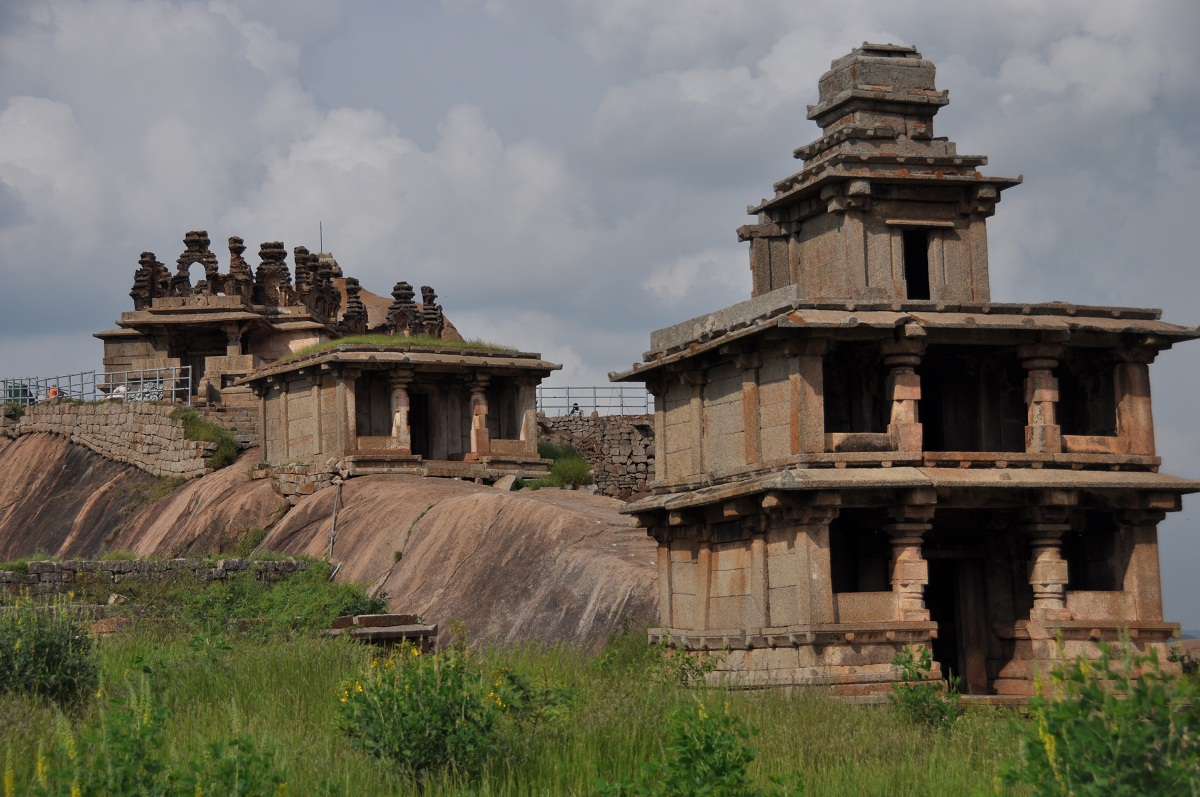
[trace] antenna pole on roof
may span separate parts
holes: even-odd
[[[319,221],[319,251],[324,252],[323,239],[323,223]]]

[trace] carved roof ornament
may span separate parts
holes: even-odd
[[[177,270],[170,282],[170,294],[181,296],[192,295],[212,295],[222,291],[222,282],[216,257],[209,248],[211,242],[205,229],[186,232],[184,239],[185,249],[177,260]],[[200,263],[204,271],[204,280],[193,287],[191,283],[189,269],[193,263]]]
[[[286,264],[286,250],[282,242],[263,242],[259,249],[260,264],[256,272],[255,285],[255,303],[275,307],[283,307],[291,304],[293,293],[290,273]]]
[[[361,299],[361,288],[358,278],[348,277],[345,281],[345,290],[347,298],[346,309],[342,319],[342,327],[345,335],[360,335],[366,333],[367,317],[366,309]]]
[[[230,254],[230,270],[225,286],[227,294],[240,296],[244,301],[252,301],[253,295],[254,278],[253,273],[243,255],[247,248],[242,237],[233,236],[228,239],[228,246]]]
[[[134,282],[130,295],[134,302],[134,310],[141,310],[151,306],[154,299],[167,295],[169,290],[170,276],[168,271],[164,264],[156,260],[154,252],[143,252],[139,258],[139,268],[135,271]]]

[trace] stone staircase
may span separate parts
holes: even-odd
[[[214,405],[203,402],[196,402],[192,407],[205,418],[232,431],[237,442],[240,450],[258,446],[260,441],[257,413],[248,408]]]

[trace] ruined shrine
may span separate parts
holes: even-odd
[[[883,690],[900,675],[891,660],[905,645],[930,648],[936,677],[956,674],[969,694],[1029,696],[1035,675],[1062,655],[1095,654],[1095,642],[1127,636],[1139,650],[1155,649],[1166,662],[1166,642],[1179,628],[1163,620],[1156,526],[1200,483],[1160,473],[1151,412],[1149,365],[1162,350],[1200,335],[1200,330],[1162,322],[1158,310],[1051,303],[995,304],[990,297],[986,224],[1003,192],[1022,180],[981,175],[986,157],[959,155],[953,142],[933,135],[933,118],[949,97],[934,87],[935,66],[912,47],[866,44],[833,62],[807,115],[822,128],[821,138],[794,151],[804,168],[774,185],[773,195],[748,209],[758,220],[737,230],[750,245],[752,299],[653,333],[645,360],[612,380],[645,383],[655,397],[656,476],[650,495],[623,508],[658,542],[661,627],[650,636],[721,657],[719,675],[746,686],[814,684],[848,695]]]
[[[161,382],[161,369],[188,367],[193,403],[246,412],[256,418],[264,463],[335,462],[349,475],[394,472],[491,480],[506,472],[545,474],[547,461],[537,458],[536,389],[541,379],[562,366],[505,347],[466,344],[445,315],[432,286],[421,286],[419,299],[411,284],[397,281],[389,300],[364,290],[356,278],[344,276],[333,255],[294,247],[294,280],[282,242],[262,243],[255,271],[246,263],[243,238],[229,238],[229,270],[222,274],[206,231],[187,232],[174,274],[150,252],[142,253],[131,292],[135,310],[122,313],[116,329],[95,334],[104,342],[105,373],[121,373],[123,383],[148,370]]]

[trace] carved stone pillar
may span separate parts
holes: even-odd
[[[790,420],[791,454],[821,452],[825,451],[823,364],[823,358],[827,348],[827,341],[823,339],[797,339],[787,341],[784,346],[784,355],[796,357],[795,366],[789,378],[791,399]]]
[[[1025,514],[1023,529],[1030,540],[1031,556],[1028,566],[1028,576],[1033,594],[1033,604],[1029,619],[1036,621],[1054,621],[1071,619],[1066,607],[1066,589],[1068,582],[1068,563],[1062,556],[1062,536],[1071,530],[1065,505],[1043,506],[1031,507]]]
[[[1118,350],[1118,354],[1122,361],[1115,366],[1117,431],[1125,451],[1130,454],[1154,456],[1155,446],[1148,365],[1155,359],[1156,351],[1144,348]]]
[[[918,410],[921,393],[920,376],[915,372],[925,348],[923,343],[909,339],[882,344],[883,365],[888,368],[887,391],[891,401],[891,408],[888,432],[895,442],[898,451],[920,452],[923,447],[923,428],[919,421]]]
[[[517,380],[518,390],[518,398],[521,416],[520,440],[525,443],[525,453],[536,457],[538,437],[536,391],[538,382],[536,378],[521,377]]]
[[[478,375],[470,387],[471,397],[471,424],[470,433],[471,453],[478,455],[485,455],[490,453],[490,436],[488,428],[488,404],[486,394],[486,390],[489,380],[489,375]]]
[[[929,581],[928,562],[922,556],[922,540],[932,527],[931,521],[935,511],[936,493],[930,490],[915,490],[906,502],[888,511],[893,520],[882,528],[889,534],[892,550],[891,573],[892,592],[896,595],[898,620],[907,621],[926,622],[930,620],[930,613],[924,602],[924,590]]]
[[[1058,379],[1052,374],[1062,355],[1062,346],[1055,344],[1020,345],[1018,352],[1023,367],[1027,372],[1025,383],[1025,398],[1028,414],[1028,422],[1026,428],[1026,452],[1031,453],[1062,453],[1061,431],[1056,419],[1056,405],[1059,399]]]
[[[391,435],[394,440],[395,450],[403,454],[411,454],[412,449],[410,419],[410,400],[408,392],[408,388],[412,380],[412,372],[398,372],[389,379],[392,390],[391,405],[393,416]]]
[[[336,413],[340,419],[336,433],[338,438],[339,456],[343,456],[347,453],[357,449],[357,415],[355,386],[359,371],[352,369],[346,369],[337,373],[335,377],[335,397]]]
[[[703,369],[680,372],[679,377],[683,386],[691,390],[689,401],[690,407],[689,420],[692,458],[687,476],[697,476],[704,473],[706,460],[704,443],[705,431],[704,389],[707,379],[707,373]]]

